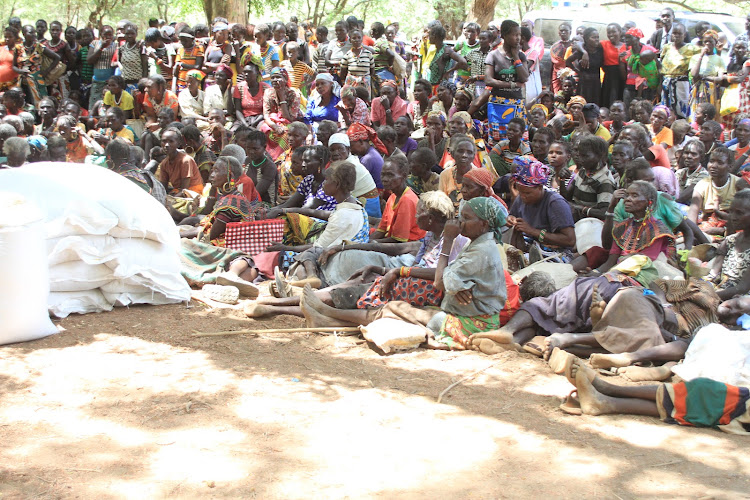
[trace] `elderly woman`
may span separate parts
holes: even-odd
[[[370,119],[374,127],[378,127],[382,125],[387,125],[394,126],[396,121],[400,118],[409,114],[409,103],[403,100],[398,94],[398,86],[393,80],[386,80],[382,82],[380,89],[380,96],[372,101]]]
[[[334,87],[334,81],[332,76],[327,73],[321,73],[316,76],[315,85],[317,95],[311,98],[308,103],[304,118],[305,123],[312,125],[314,134],[317,130],[317,125],[324,120],[329,120],[339,123],[339,111],[337,105],[340,99],[333,91]]]
[[[432,332],[430,345],[443,348],[466,349],[470,335],[493,329],[500,325],[499,313],[503,308],[507,295],[502,264],[496,244],[500,236],[500,229],[505,223],[504,211],[497,201],[489,198],[476,198],[463,205],[459,219],[447,223],[443,232],[443,247],[452,246],[456,237],[460,234],[471,240],[453,262],[449,264],[450,254],[441,252],[435,273],[434,288],[444,293],[440,310],[414,308],[407,302],[393,301],[375,309],[365,310],[339,310],[324,304],[309,288],[305,289],[300,305],[309,327],[339,325],[365,325],[380,318],[389,317],[425,326]],[[409,278],[412,269],[405,267],[399,272]]]
[[[359,160],[359,158],[351,153],[350,142],[348,135],[341,133],[336,133],[331,135],[328,145],[330,152],[332,165],[345,161],[354,164],[357,170],[357,178],[353,194],[365,207],[370,217],[381,218],[380,193],[371,174],[367,169]]]
[[[28,142],[26,139],[18,137],[11,137],[6,139],[3,145],[3,152],[6,158],[6,161],[0,168],[12,168],[19,167],[27,163],[27,159],[31,152]]]
[[[347,85],[341,89],[341,99],[337,105],[344,123],[343,124],[346,128],[355,123],[359,123],[369,127],[372,124],[369,116],[367,104],[362,99],[358,97],[354,88]]]
[[[183,118],[193,118],[196,122],[196,126],[203,131],[207,130],[209,126],[207,116],[204,112],[204,93],[201,87],[206,74],[197,70],[191,70],[186,72],[186,78],[187,86],[179,92],[178,101],[180,109],[180,113]]]
[[[250,127],[256,127],[264,120],[263,109],[263,101],[266,90],[270,88],[268,84],[262,82],[262,74],[263,68],[260,58],[252,54],[243,69],[244,80],[237,83],[233,90],[232,95],[236,117],[235,127],[243,126]]]
[[[322,276],[330,286],[315,292],[321,300],[339,309],[366,309],[382,305],[391,300],[404,300],[417,307],[433,305],[438,307],[443,297],[443,292],[434,288],[436,266],[442,253],[449,253],[449,263],[454,261],[469,240],[461,235],[457,236],[450,250],[444,246],[443,232],[447,222],[455,217],[452,202],[441,192],[433,191],[420,196],[416,211],[417,225],[427,233],[422,241],[399,243],[357,245],[362,248],[373,248],[368,251],[362,250],[349,252],[339,256],[363,253],[368,257],[360,261],[368,263],[343,283],[330,283],[331,274],[325,274],[332,264],[321,267]],[[291,297],[284,299],[259,299],[258,304],[245,309],[245,313],[252,317],[259,317],[274,314],[288,314],[303,316],[299,303],[299,297]],[[401,255],[410,254],[417,252],[407,277],[401,276],[402,265],[412,260],[402,261]]]
[[[524,252],[535,246],[543,257],[560,254],[554,259],[559,262],[569,262],[572,258],[576,242],[573,216],[567,201],[557,192],[545,189],[550,173],[549,167],[529,157],[519,157],[514,160],[515,168],[512,177],[518,195],[510,208],[508,222],[514,230],[511,244]]]
[[[298,118],[300,114],[300,104],[301,96],[299,90],[290,87],[288,74],[284,68],[272,68],[270,77],[272,87],[265,90],[263,97],[263,113],[264,121],[257,127],[269,137],[266,148],[274,161],[284,152],[286,140],[286,126]]]
[[[718,39],[718,33],[713,30],[708,30],[702,35],[703,47],[701,51],[690,59],[690,77],[692,84],[692,97],[691,101],[692,113],[695,116],[697,104],[710,103],[718,108],[720,95],[717,83],[721,83],[726,67],[723,58],[716,52],[716,46]]]

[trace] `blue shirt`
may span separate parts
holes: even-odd
[[[384,161],[380,153],[371,145],[368,152],[360,158],[360,162],[368,171],[372,177],[378,189],[383,189],[381,178],[381,173]]]
[[[304,116],[304,122],[308,124],[325,120],[330,120],[338,123],[339,119],[339,112],[336,106],[340,100],[338,96],[332,95],[330,100],[327,106],[320,106],[321,96],[318,95],[308,103],[307,109]]]

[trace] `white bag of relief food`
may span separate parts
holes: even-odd
[[[426,341],[427,330],[424,326],[408,323],[400,320],[389,318],[383,318],[375,321],[366,326],[360,328],[365,339],[372,342],[380,348],[384,353],[388,354],[394,351],[414,349]]]

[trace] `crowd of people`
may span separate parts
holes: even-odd
[[[453,44],[440,21],[433,21],[409,41],[396,24],[366,23],[352,16],[335,23],[333,30],[295,19],[243,26],[218,17],[208,26],[150,20],[144,34],[133,21],[82,29],[42,20],[26,26],[16,17],[9,19],[0,53],[2,169],[40,161],[98,164],[130,179],[164,206],[182,234],[183,276],[194,286],[234,287],[251,301],[244,312],[255,319],[284,313],[304,317],[311,328],[365,325],[386,317],[424,326],[429,347],[496,353],[510,348],[542,356],[577,387],[580,399],[568,398],[568,412],[654,414],[674,422],[668,409],[680,404],[698,405],[704,391],[721,391],[710,383],[667,384],[639,392],[602,383],[581,357],[596,369],[616,369],[634,379],[666,380],[700,327],[721,322],[732,325],[750,309],[750,202],[750,59],[746,56],[750,27],[730,45],[700,22],[693,40],[667,7],[658,20],[661,26],[648,41],[634,23],[608,25],[604,41],[596,29],[559,24],[559,41],[550,47],[551,74],[540,75],[545,46],[530,20],[491,22],[486,29],[468,21]],[[579,277],[563,287],[548,273],[534,271],[517,284],[511,273],[537,260],[569,266]],[[729,420],[746,422],[738,409],[750,399],[744,388]],[[259,297],[257,282],[270,278],[273,297]],[[725,407],[709,425],[727,424]],[[248,239],[253,251],[238,249],[238,236]]]

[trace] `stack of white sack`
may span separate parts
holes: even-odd
[[[115,306],[127,306],[131,304],[167,304],[190,300],[190,288],[180,274],[179,250],[180,240],[176,227],[166,209],[147,193],[132,182],[118,174],[101,167],[92,165],[43,162],[0,171],[0,190],[18,193],[35,204],[43,211],[49,268],[50,290],[48,304],[50,313],[61,318],[70,314],[109,311]]]

